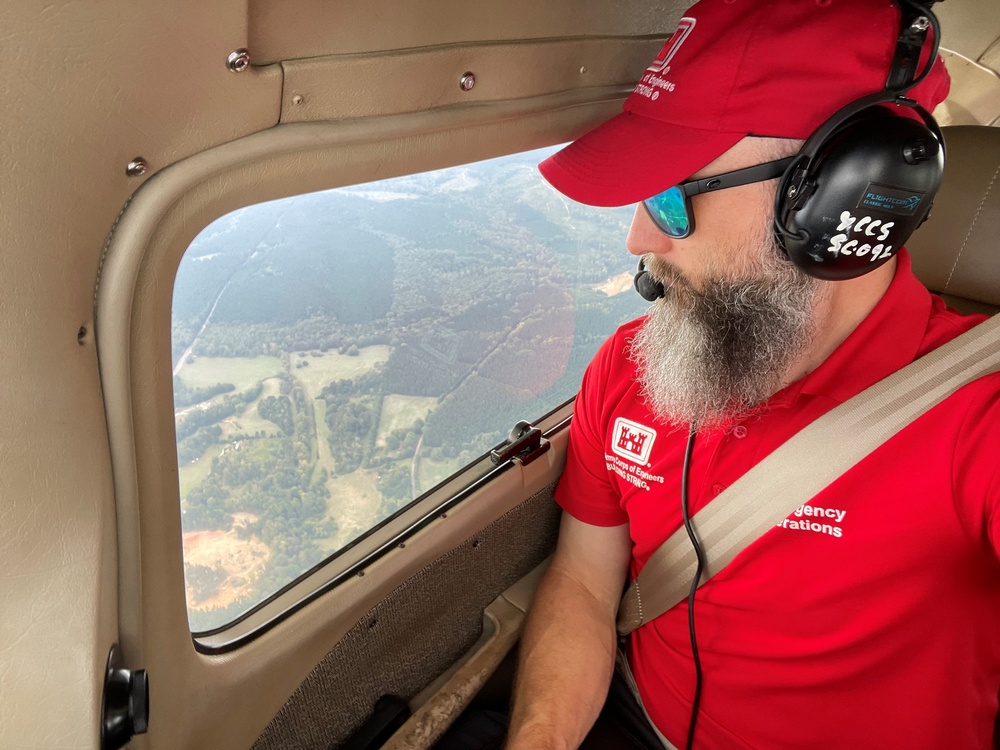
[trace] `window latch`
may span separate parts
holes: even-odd
[[[544,438],[540,429],[533,427],[528,421],[518,421],[508,435],[508,440],[490,453],[490,458],[495,465],[499,465],[508,461],[513,460],[523,465],[528,465],[548,451],[550,447],[549,441]]]

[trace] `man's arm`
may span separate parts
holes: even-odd
[[[601,527],[583,523],[564,511],[555,555],[536,591],[521,642],[518,674],[507,750],[537,750],[578,747],[593,724],[606,698],[613,671],[616,646],[615,618],[632,554],[627,524],[611,527]]]

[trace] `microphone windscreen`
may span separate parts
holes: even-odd
[[[640,270],[634,275],[634,286],[637,292],[647,301],[652,302],[665,296],[665,289],[663,284],[653,279],[646,270],[640,261]]]

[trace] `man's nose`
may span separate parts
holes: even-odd
[[[641,203],[636,206],[634,215],[626,239],[626,246],[629,252],[635,255],[653,254],[665,252],[671,249],[673,240],[657,228]]]

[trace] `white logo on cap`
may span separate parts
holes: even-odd
[[[696,19],[689,17],[683,17],[680,21],[677,29],[675,33],[663,48],[660,53],[647,70],[653,73],[661,73],[669,71],[669,65],[672,59],[694,28],[696,24]]]

